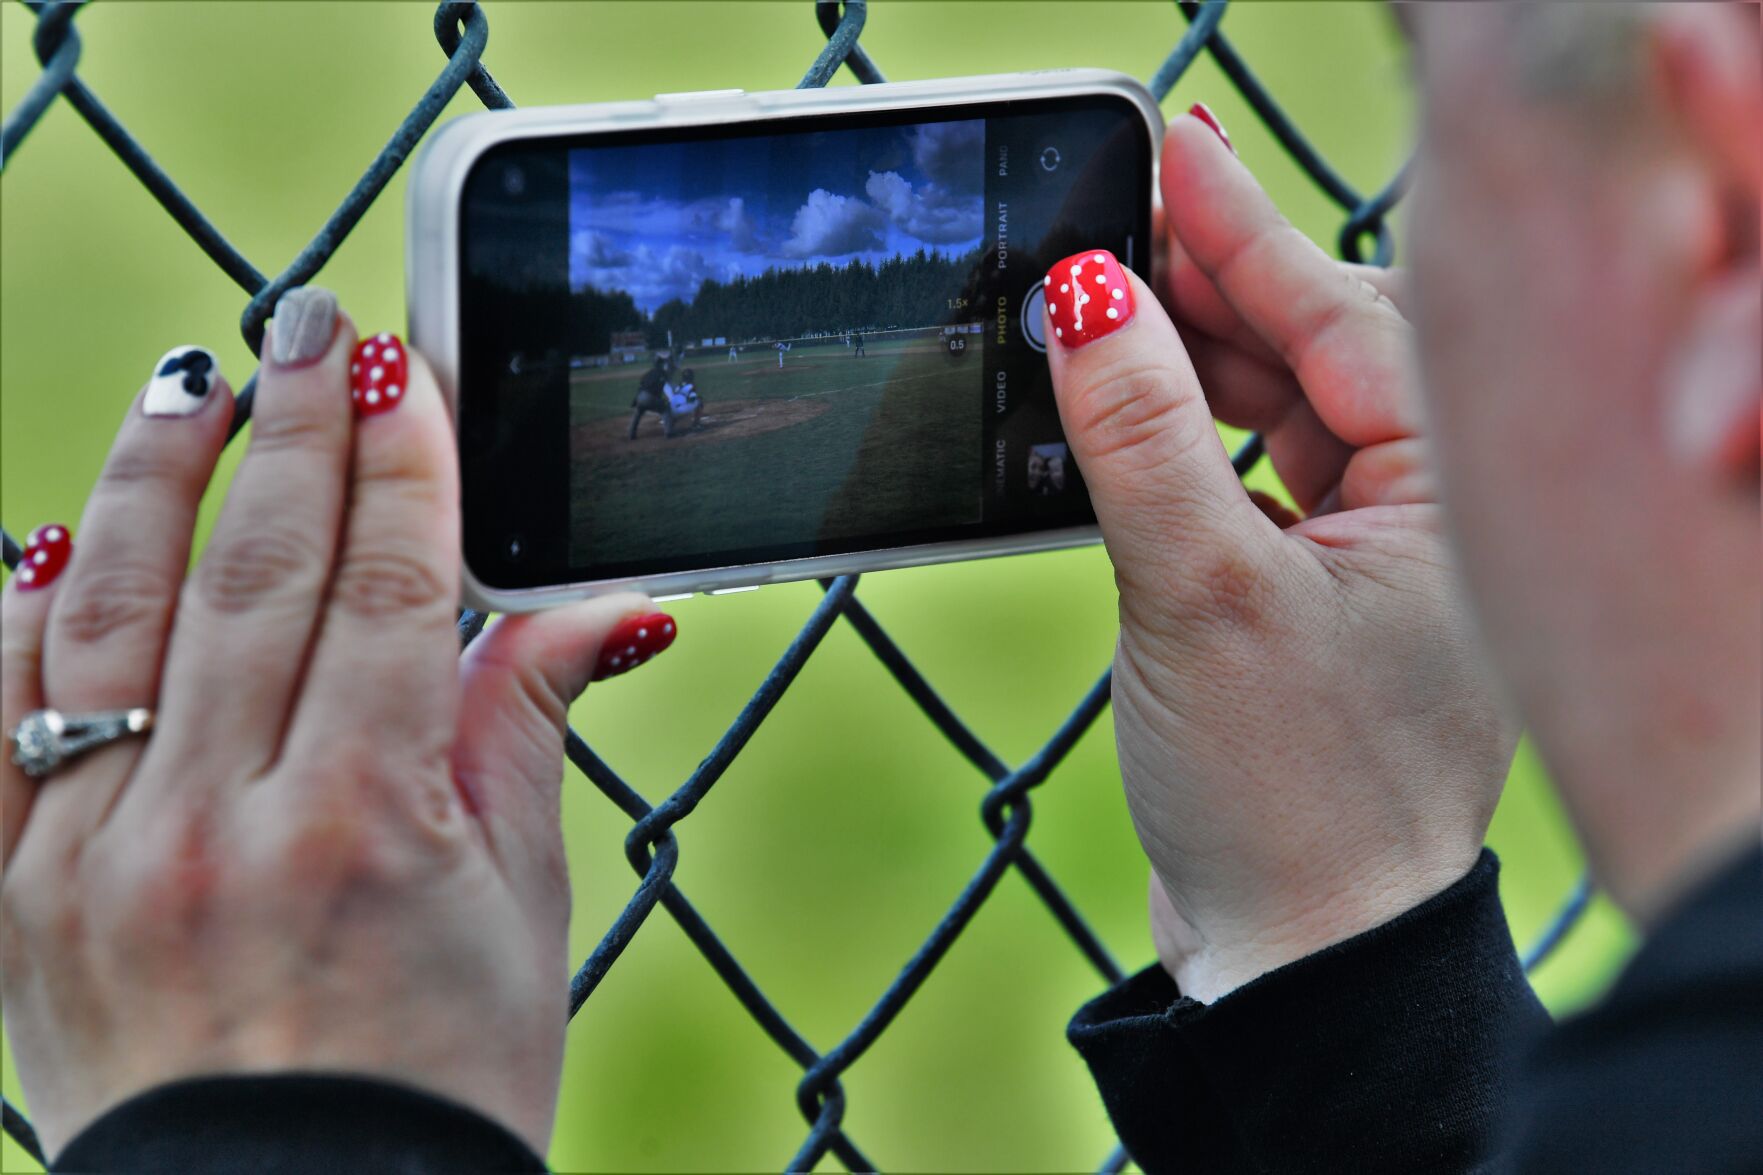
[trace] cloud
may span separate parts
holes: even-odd
[[[693,289],[708,275],[710,267],[699,250],[678,246],[671,246],[661,255],[658,263],[645,256],[638,256],[639,263],[647,263],[647,267],[653,269],[659,279],[663,281],[689,281]],[[646,247],[640,253],[648,254]]]
[[[733,247],[742,251],[751,251],[758,246],[758,238],[754,223],[746,212],[744,198],[736,196],[728,198],[725,202],[705,201],[710,225],[720,231],[727,234]]]
[[[589,229],[573,232],[571,244],[577,265],[593,268],[608,268],[627,265],[631,258],[629,253],[620,249],[606,234]]]
[[[916,127],[909,137],[914,163],[929,183],[953,195],[979,195],[984,184],[984,123],[981,119],[927,124]]]
[[[645,197],[633,191],[616,191],[590,200],[578,197],[572,212],[572,224],[579,229],[593,229],[623,236],[677,238],[682,234],[723,233],[737,249],[751,250],[757,243],[756,227],[741,197],[712,197],[686,202],[657,197]]]
[[[899,230],[928,244],[954,244],[973,240],[982,233],[983,204],[977,196],[958,196],[936,182],[916,186],[896,172],[881,172],[870,172],[865,187],[866,194]]]
[[[692,300],[705,278],[728,276],[731,263],[719,258],[707,257],[703,251],[676,244],[661,250],[642,244],[623,256],[623,264],[579,267],[573,275],[578,285],[585,284],[603,290],[625,290],[640,307],[649,312],[670,299]]]
[[[645,197],[634,191],[614,191],[588,200],[576,195],[572,213],[572,223],[577,226],[597,229],[619,234],[651,235],[670,231],[677,225],[681,207],[677,201]]]
[[[780,255],[787,258],[836,257],[882,249],[884,245],[881,229],[886,220],[878,210],[859,198],[837,195],[817,187],[794,215],[788,236],[779,249]]]
[[[894,171],[879,173],[870,171],[865,187],[866,195],[897,224],[910,217],[912,202],[912,184]]]

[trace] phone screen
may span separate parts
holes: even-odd
[[[1041,278],[1051,262],[1084,248],[1106,247],[1141,273],[1148,268],[1151,158],[1144,117],[1127,98],[1099,95],[526,140],[495,147],[477,161],[463,189],[459,417],[468,563],[487,585],[518,589],[1083,526],[1095,519],[1061,431],[1044,356]]]

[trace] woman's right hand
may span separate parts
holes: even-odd
[[[152,734],[87,753],[38,782],[2,762],[4,1020],[35,1126],[51,1156],[109,1106],[163,1082],[200,1075],[322,1070],[397,1080],[478,1108],[544,1154],[551,1130],[566,1025],[568,887],[558,815],[565,708],[591,678],[634,667],[673,640],[672,621],[632,594],[500,622],[458,654],[459,521],[456,455],[445,403],[424,361],[385,333],[362,341],[329,292],[309,288],[284,295],[266,341],[250,440],[202,558],[185,578],[197,508],[225,439],[234,406],[219,372],[158,374],[129,410],[66,561],[65,528],[42,530],[3,594],[0,720],[9,731],[30,711],[156,707]]]
[[[1205,120],[1190,114],[1171,123],[1160,165],[1169,258],[1159,281],[1181,332],[1138,278],[1123,273],[1118,297],[1100,251],[1063,262],[1048,278],[1050,360],[1064,426],[1094,503],[1119,586],[1121,628],[1113,681],[1119,759],[1133,821],[1153,866],[1151,907],[1160,956],[1184,993],[1207,1002],[1270,970],[1385,921],[1448,886],[1474,864],[1513,752],[1517,733],[1497,700],[1446,550],[1418,412],[1411,329],[1393,300],[1396,274],[1336,263],[1283,219],[1250,173]],[[1274,466],[1306,519],[1240,487],[1212,418],[1262,433]],[[1081,326],[1073,317],[1071,284],[1094,293]]]

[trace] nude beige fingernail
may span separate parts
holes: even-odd
[[[271,332],[271,362],[277,367],[301,367],[313,363],[327,352],[334,337],[338,313],[338,303],[335,294],[322,287],[304,286],[286,290],[276,305]]]

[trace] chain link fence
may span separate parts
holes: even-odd
[[[633,895],[569,983],[569,1014],[579,1012],[658,905],[666,910],[769,1038],[804,1072],[795,1093],[808,1133],[785,1169],[809,1171],[829,1153],[853,1172],[876,1167],[843,1126],[847,1099],[840,1080],[900,1015],[1011,868],[1019,872],[1104,983],[1122,979],[1122,969],[1026,843],[1032,819],[1032,796],[1109,703],[1110,675],[1105,671],[1039,750],[1014,768],[997,757],[953,711],[858,599],[858,576],[822,581],[823,597],[738,716],[686,780],[653,805],[572,730],[565,743],[570,763],[634,823],[625,839],[625,855],[640,880]],[[833,625],[847,621],[929,721],[987,785],[978,813],[994,844],[960,893],[882,994],[842,1040],[820,1052],[796,1030],[673,881],[681,853],[675,827],[689,817],[753,737]],[[510,109],[514,104],[483,62],[489,19],[476,2],[442,2],[432,24],[445,64],[334,212],[290,262],[268,277],[238,251],[78,76],[81,42],[74,20],[84,0],[24,0],[37,17],[32,44],[43,71],[0,127],[0,168],[11,162],[21,143],[58,96],[70,104],[196,245],[246,294],[239,330],[254,353],[280,294],[317,276],[458,90],[468,86],[487,108]],[[1178,4],[1187,29],[1147,85],[1161,102],[1202,52],[1210,55],[1304,173],[1344,213],[1336,244],[1341,258],[1383,265],[1392,262],[1395,244],[1385,219],[1404,193],[1406,166],[1374,194],[1357,191],[1321,155],[1239,55],[1221,28],[1228,0]],[[885,79],[859,42],[868,15],[865,0],[815,0],[814,14],[828,40],[797,86],[822,87],[843,67],[866,85]],[[1587,907],[1591,887],[1583,880],[1523,958],[1532,969],[1556,948]],[[4,1130],[40,1163],[45,1159],[28,1120],[8,1101],[2,1108]],[[457,622],[462,645],[481,633],[487,617],[465,609]],[[1250,438],[1233,459],[1240,476],[1263,456],[1259,438]],[[238,393],[233,435],[249,420],[256,376]],[[5,566],[14,569],[22,552],[10,532],[0,529]],[[1099,1164],[1102,1172],[1122,1171],[1129,1160],[1118,1147]]]

